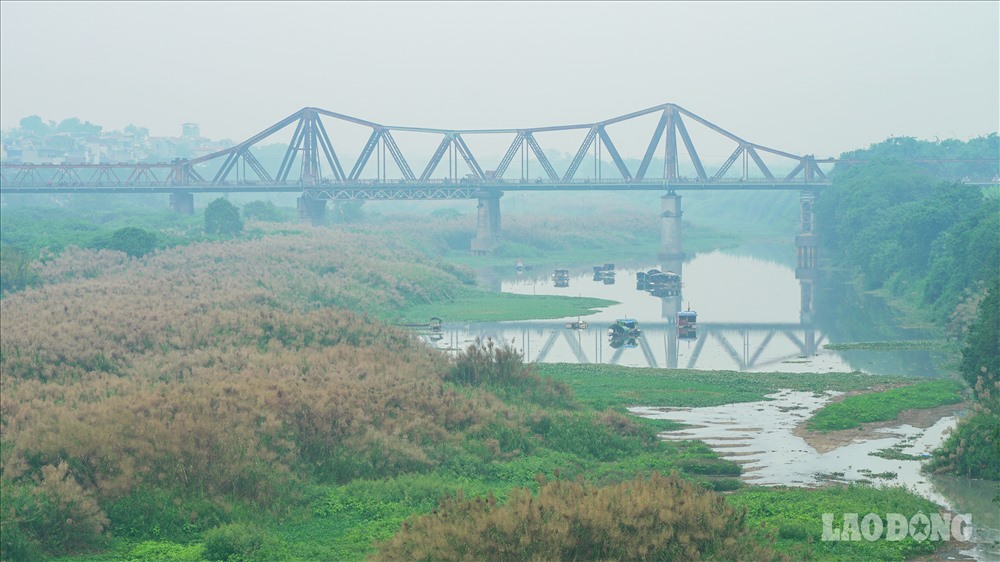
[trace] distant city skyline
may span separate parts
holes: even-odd
[[[74,116],[113,131],[132,124],[148,128],[152,136],[178,137],[183,123],[198,123],[204,137],[241,141],[305,106],[314,106],[389,125],[464,129],[532,127],[598,121],[665,103],[677,104],[753,142],[797,153],[833,156],[896,136],[968,139],[998,131],[1000,119],[1000,5],[996,2],[697,2],[435,2],[27,2],[4,0],[0,5],[0,128],[8,130],[29,114],[57,122]]]

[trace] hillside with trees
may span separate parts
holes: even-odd
[[[979,400],[976,412],[963,421],[932,466],[933,470],[958,472],[972,477],[1000,479],[996,459],[1000,457],[1000,414],[996,409],[998,336],[997,280],[1000,275],[1000,195],[996,187],[982,188],[959,181],[945,181],[942,177],[995,176],[1000,143],[996,134],[964,142],[953,140],[934,142],[904,138],[890,139],[867,149],[844,154],[841,158],[856,158],[867,162],[839,165],[832,174],[833,186],[818,198],[815,207],[822,252],[826,265],[855,272],[862,289],[885,295],[956,342],[963,351],[960,372]],[[918,162],[931,159],[956,161],[934,164]],[[961,161],[993,158],[993,164]]]

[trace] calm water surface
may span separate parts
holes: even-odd
[[[716,370],[806,372],[848,372],[856,370],[879,374],[941,375],[934,356],[926,350],[891,352],[833,352],[822,347],[826,343],[922,339],[920,332],[895,328],[890,310],[876,302],[848,303],[834,293],[847,290],[837,285],[796,278],[796,270],[783,263],[718,251],[695,256],[687,262],[662,263],[652,259],[646,263],[617,264],[614,285],[594,280],[593,264],[564,267],[570,270],[569,287],[555,287],[551,277],[554,269],[543,265],[519,274],[513,268],[480,272],[480,277],[489,288],[508,293],[596,297],[620,303],[583,318],[590,326],[581,330],[567,330],[565,325],[579,318],[445,325],[445,338],[433,343],[441,349],[461,349],[478,338],[510,342],[531,362],[603,363],[639,367],[662,367]],[[637,274],[652,269],[680,272],[683,288],[680,296],[657,297],[636,288]],[[618,318],[637,319],[643,332],[635,346],[612,347],[606,329]],[[697,338],[689,340],[677,338],[676,312],[689,309],[698,313]],[[794,247],[787,250],[794,260]]]

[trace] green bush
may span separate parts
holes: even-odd
[[[211,202],[206,208],[204,215],[205,224],[204,229],[207,234],[213,234],[234,235],[240,233],[243,228],[243,223],[238,208],[226,199],[220,197]]]
[[[111,523],[111,531],[116,537],[134,540],[169,540],[180,541],[190,537],[192,533],[197,533],[230,521],[221,508],[205,499],[192,500],[168,490],[140,488],[129,495],[118,499],[107,505],[106,510]]]
[[[17,496],[17,492],[11,484],[4,482],[0,487],[0,538],[0,560],[11,561],[32,562],[43,559],[42,549],[37,540],[24,531],[18,518],[17,509],[22,505]]]
[[[4,245],[0,250],[0,294],[17,291],[39,284],[39,277],[32,259],[25,253]]]
[[[157,242],[157,237],[154,233],[135,227],[126,227],[115,231],[112,235],[107,247],[110,249],[120,251],[125,253],[132,257],[141,257],[155,249]]]
[[[204,536],[204,558],[211,561],[234,562],[271,562],[282,558],[283,554],[276,540],[272,537],[262,528],[256,525],[248,523],[231,523],[214,528],[206,532]]]
[[[262,200],[247,202],[243,207],[242,212],[243,216],[247,219],[254,219],[269,222],[280,222],[283,218],[281,211],[277,208],[273,202]]]

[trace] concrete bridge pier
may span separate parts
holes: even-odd
[[[169,204],[171,209],[177,213],[190,215],[194,214],[194,210],[193,193],[187,192],[171,192],[169,195]]]
[[[309,222],[314,226],[319,226],[323,225],[325,221],[326,205],[327,201],[324,199],[318,199],[304,195],[297,198],[297,206],[301,222]]]
[[[500,198],[503,192],[490,190],[477,193],[478,201],[477,226],[476,234],[471,243],[471,250],[473,255],[480,256],[486,255],[493,251],[498,245],[501,230],[500,213]]]
[[[682,262],[684,257],[682,246],[682,220],[681,197],[671,190],[665,195],[661,197],[661,246],[659,256],[660,261]],[[664,267],[674,264],[663,263]]]
[[[817,239],[814,231],[815,221],[813,210],[813,205],[815,198],[814,192],[810,190],[801,192],[800,201],[800,231],[796,238],[797,260],[796,279],[812,279],[817,263]]]
[[[797,261],[795,274],[800,283],[800,323],[812,326],[813,320],[814,286],[817,270],[817,236],[815,232],[815,219],[813,208],[815,194],[811,189],[801,192],[800,201],[800,231],[796,238]],[[805,344],[808,351],[815,349],[814,332],[808,329]]]

